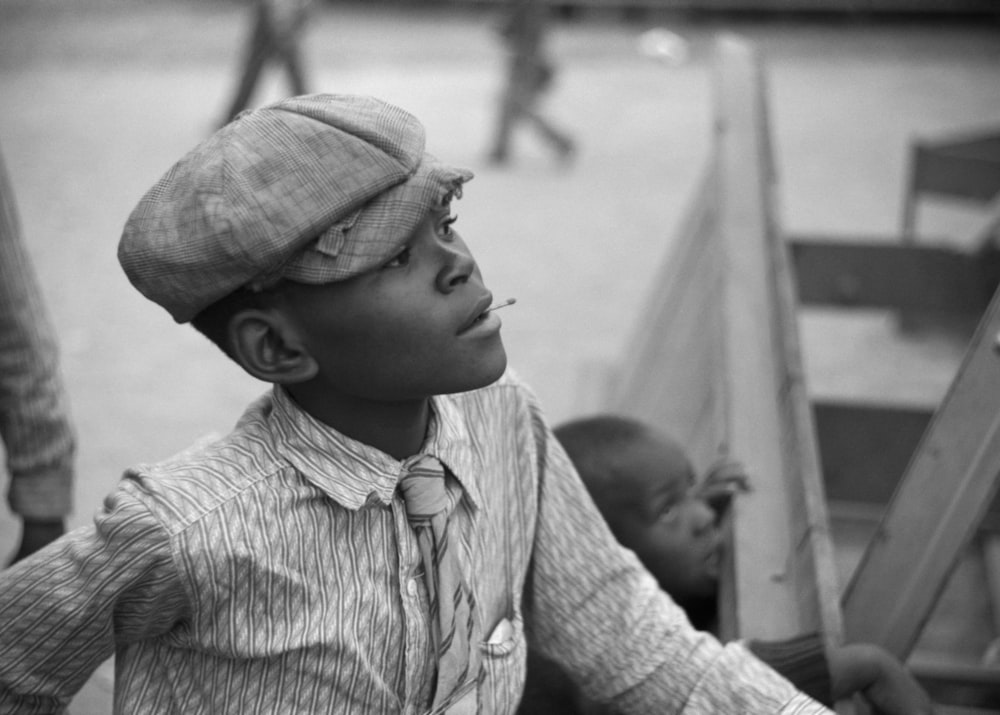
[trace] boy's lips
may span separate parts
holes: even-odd
[[[457,334],[461,335],[479,324],[482,320],[493,300],[492,294],[488,291],[484,296],[477,301],[474,308],[471,312],[466,320],[459,329]]]

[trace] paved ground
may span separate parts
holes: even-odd
[[[517,296],[519,303],[502,314],[511,362],[533,383],[556,421],[588,404],[587,386],[578,376],[591,365],[618,360],[630,331],[641,326],[640,308],[706,157],[710,127],[708,51],[713,35],[737,31],[759,43],[768,64],[781,179],[782,221],[790,230],[891,235],[898,227],[907,142],[912,138],[1000,123],[1000,26],[993,24],[686,22],[657,16],[629,25],[612,16],[593,16],[556,28],[553,47],[562,69],[549,112],[578,136],[582,150],[572,166],[558,166],[532,136],[521,136],[515,165],[501,170],[484,164],[502,66],[489,12],[330,4],[318,12],[308,38],[307,56],[315,89],[376,94],[413,110],[428,125],[431,151],[478,172],[458,208],[461,226],[496,296]],[[225,106],[247,17],[244,4],[171,0],[0,0],[0,139],[18,195],[23,223],[62,340],[64,369],[80,434],[78,505],[72,525],[86,523],[125,465],[166,456],[205,432],[225,430],[262,385],[238,373],[212,346],[132,291],[116,263],[115,248],[122,224],[137,199],[179,156],[212,129]],[[850,319],[813,313],[802,321],[811,390],[860,397],[879,393],[935,402],[942,395],[963,349],[945,340],[906,341],[894,336],[884,315]],[[674,68],[652,61],[636,51],[639,34],[655,24],[670,28],[690,40],[690,60]],[[971,213],[939,210],[926,216],[928,231],[960,234]],[[13,539],[13,521],[0,514],[0,551]],[[279,96],[283,84],[272,76],[261,99]]]

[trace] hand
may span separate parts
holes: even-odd
[[[880,715],[932,715],[934,711],[929,697],[902,663],[882,648],[874,645],[857,643],[842,646],[830,653],[831,690],[835,700],[844,699],[859,693]]]
[[[23,559],[62,536],[65,532],[65,525],[62,519],[47,520],[31,519],[26,518],[23,522],[21,542],[17,551],[11,560],[11,564]]]

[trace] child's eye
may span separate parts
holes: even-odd
[[[445,236],[449,236],[453,234],[452,225],[457,221],[458,215],[450,215],[442,221],[441,228],[442,232]]]
[[[655,519],[658,521],[668,520],[672,515],[676,504],[673,502],[667,502],[656,506],[655,515]]]
[[[406,246],[394,256],[382,265],[382,269],[401,267],[409,264],[411,251],[410,246]]]

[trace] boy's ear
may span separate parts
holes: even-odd
[[[228,329],[233,356],[249,374],[261,380],[272,383],[289,384],[303,382],[315,377],[319,367],[298,337],[293,325],[279,311],[260,309],[247,309],[238,312],[230,318]]]

